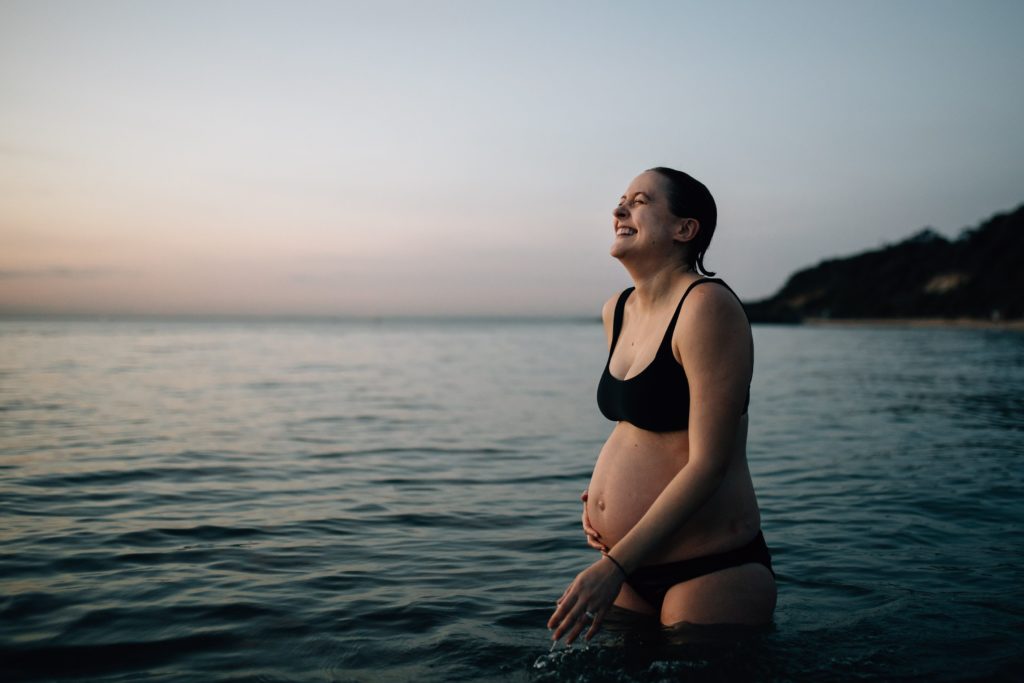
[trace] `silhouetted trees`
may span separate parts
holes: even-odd
[[[766,299],[745,304],[751,320],[758,322],[796,322],[809,317],[840,318],[935,317],[958,317],[1011,319],[1024,317],[1024,209],[1023,205],[1009,213],[995,215],[976,228],[964,231],[956,240],[949,241],[931,229],[926,229],[897,244],[844,258],[828,260],[793,274],[778,293]]]

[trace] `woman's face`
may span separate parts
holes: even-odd
[[[619,259],[647,254],[664,258],[675,258],[674,243],[678,238],[685,219],[673,215],[669,209],[665,186],[667,181],[655,172],[649,171],[635,177],[613,211],[613,228],[616,234],[610,251],[612,256]]]

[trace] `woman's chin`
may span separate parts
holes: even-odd
[[[610,245],[609,254],[614,258],[622,260],[621,259],[630,253],[628,246],[617,240]]]

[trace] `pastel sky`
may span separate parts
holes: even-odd
[[[1024,40],[1024,1],[715,2],[188,2],[3,0],[0,4],[0,312],[596,315],[605,299],[630,281],[609,252],[612,208],[634,174],[657,164],[685,169],[708,184],[719,204],[719,229],[705,262],[748,300],[771,294],[797,268],[904,238],[927,225],[949,236],[1024,201]]]

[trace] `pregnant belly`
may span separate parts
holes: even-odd
[[[668,484],[688,461],[687,436],[685,432],[657,434],[640,430],[626,423],[620,423],[612,433],[599,455],[588,489],[587,511],[593,527],[600,533],[605,544],[612,547],[638,522]]]
[[[592,526],[600,533],[603,544],[612,547],[635,526],[666,487],[689,461],[688,436],[687,432],[655,433],[640,430],[627,423],[618,423],[598,457],[588,490],[587,510]],[[674,561],[722,551],[737,547],[754,536],[760,527],[760,515],[745,456],[746,420],[741,423],[727,471],[713,494],[664,544],[660,550],[645,558],[644,564]]]

